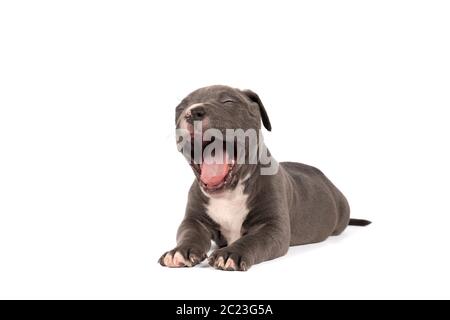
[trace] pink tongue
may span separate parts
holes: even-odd
[[[214,157],[209,157],[204,159],[201,166],[201,174],[200,178],[202,182],[209,186],[215,186],[220,184],[224,179],[229,171],[227,162],[228,158],[225,154],[223,160],[217,159]]]

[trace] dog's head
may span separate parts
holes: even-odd
[[[176,108],[176,122],[178,147],[188,160],[203,190],[210,194],[219,193],[228,188],[232,188],[249,173],[257,163],[254,158],[259,150],[261,122],[267,130],[271,131],[271,125],[266,110],[257,94],[249,90],[240,90],[230,87],[217,85],[201,88],[188,95]]]

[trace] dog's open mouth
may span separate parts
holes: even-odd
[[[191,165],[195,173],[202,188],[209,193],[216,193],[227,187],[232,181],[236,162],[234,156],[229,154],[231,152],[227,152],[227,148],[226,143],[223,143],[223,149],[219,152],[210,152],[205,148],[215,140],[212,141],[203,143],[202,148],[202,159],[200,164],[192,162]]]

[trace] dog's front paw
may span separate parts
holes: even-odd
[[[177,267],[192,267],[200,263],[206,258],[206,254],[199,251],[195,249],[184,247],[176,247],[176,248],[163,254],[158,262],[163,266],[176,268]]]
[[[231,271],[247,271],[251,265],[250,260],[244,255],[233,250],[231,250],[226,247],[217,250],[213,252],[210,256],[208,260],[209,264],[213,267],[220,270]]]

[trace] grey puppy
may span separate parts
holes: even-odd
[[[277,164],[276,174],[261,174],[263,168],[267,167],[267,162],[245,163],[227,162],[222,166],[196,164],[191,157],[192,149],[185,154],[197,178],[190,188],[186,212],[177,234],[177,245],[174,249],[163,254],[159,261],[161,265],[169,267],[191,267],[206,259],[212,240],[219,246],[209,257],[209,264],[217,269],[231,271],[245,271],[253,265],[268,260],[283,256],[291,246],[322,242],[330,236],[341,234],[348,225],[366,226],[371,222],[364,220],[350,219],[349,205],[345,197],[320,170],[307,165],[293,162],[282,162],[278,164],[259,138],[258,149],[265,149],[272,165]],[[226,129],[261,130],[261,121],[265,128],[271,132],[271,124],[265,108],[257,94],[249,90],[240,90],[225,86],[211,86],[199,89],[188,95],[176,108],[176,125],[194,135],[194,121],[201,122],[203,129],[214,128],[224,133]],[[202,140],[202,151],[209,145]],[[245,143],[245,150],[250,153],[250,147]],[[224,148],[228,148],[226,139],[223,140]]]

